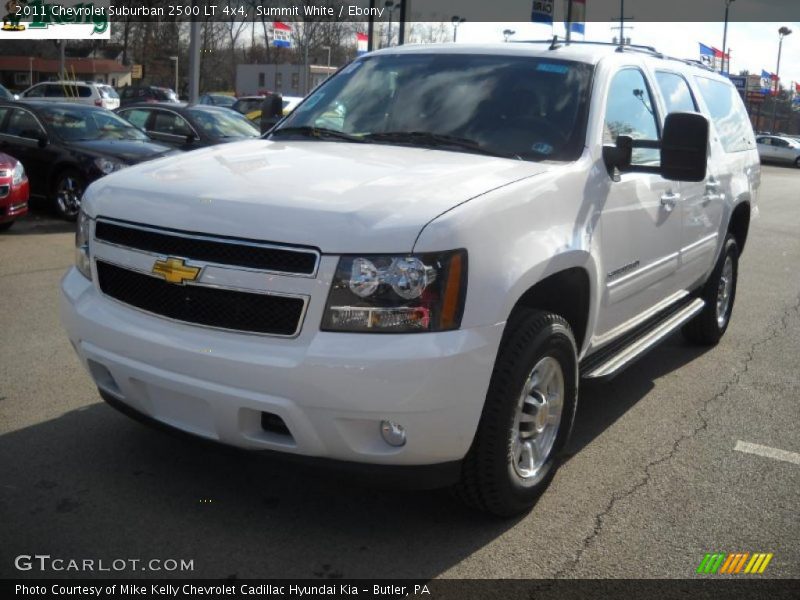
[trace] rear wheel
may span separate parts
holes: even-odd
[[[737,242],[732,235],[728,234],[716,266],[701,292],[701,298],[706,301],[703,310],[683,328],[684,335],[689,341],[702,345],[713,345],[717,344],[727,329],[732,312],[736,293],[739,252]]]
[[[557,315],[536,310],[525,309],[520,311],[508,322],[507,333],[498,355],[482,415],[474,441],[464,461],[461,480],[455,487],[456,494],[470,506],[502,516],[511,516],[530,509],[552,480],[571,430],[577,404],[577,347],[568,323]]]
[[[11,220],[12,221],[8,221],[1,223],[0,224],[0,232],[3,232],[9,230],[13,225],[15,221]]]
[[[798,157],[795,161],[795,167],[800,168],[800,157]]]
[[[73,169],[68,169],[58,174],[53,189],[53,198],[57,212],[62,218],[72,221],[76,220],[85,188],[85,181],[82,175],[77,171]]]

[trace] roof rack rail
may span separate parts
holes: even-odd
[[[594,41],[576,41],[572,40],[567,44],[565,40],[561,43],[556,35],[552,39],[538,40],[510,40],[510,43],[548,44],[550,50],[554,50],[571,45],[594,45],[610,47],[615,47],[617,52],[635,52],[645,54],[659,59],[676,61],[690,66],[694,66],[708,71],[715,72],[710,66],[698,60],[690,59],[684,59],[663,54],[651,46],[632,44],[621,45],[610,42]]]
[[[653,53],[660,54],[654,47],[642,45],[628,45],[622,46],[610,42],[594,41],[587,40],[581,41],[572,40],[567,44],[565,40],[563,45],[594,45],[623,48],[628,49],[641,50]],[[542,40],[509,40],[510,43],[548,44],[553,45],[554,41],[557,41],[558,35],[553,38]],[[562,47],[560,44],[554,47]]]

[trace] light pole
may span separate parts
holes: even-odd
[[[322,49],[327,51],[327,67],[330,68],[331,60],[331,46],[321,46]]]
[[[33,86],[33,81],[32,77],[33,71],[32,67],[34,58],[33,57],[29,57],[29,86]]]
[[[771,129],[771,133],[775,134],[778,98],[780,87],[779,80],[782,46],[783,39],[792,33],[792,30],[785,26],[783,26],[778,30],[779,36],[779,45],[777,62],[775,88],[773,100],[773,109]]]
[[[453,42],[455,43],[457,40],[457,34],[458,26],[467,19],[462,18],[458,16],[453,16],[451,20],[453,27]]]
[[[176,95],[180,96],[179,85],[179,56],[169,56],[170,60],[174,61],[175,65],[175,90]]]
[[[724,23],[723,42],[722,49],[723,53],[722,62],[722,73],[728,72],[726,70],[726,56],[728,56],[728,70],[730,66],[729,63],[730,58],[728,55],[727,44],[727,34],[729,14],[730,5],[736,0],[725,0],[725,18]]]
[[[390,47],[392,44],[392,35],[393,15],[394,11],[401,8],[401,1],[386,0],[385,5],[386,9],[388,9],[389,18],[388,25],[388,31],[386,47]]]
[[[516,34],[515,30],[507,29],[506,29],[502,32],[504,37],[504,42],[508,42],[510,37]]]

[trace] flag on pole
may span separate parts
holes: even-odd
[[[554,0],[533,0],[531,12],[531,21],[535,23],[553,24]]]
[[[771,92],[772,86],[772,74],[762,69],[760,81],[761,89],[762,94],[767,94]]]
[[[700,54],[700,59],[702,63],[707,65],[712,66],[715,54],[714,49],[699,42]]]
[[[358,33],[357,31],[356,35],[357,55],[360,55],[366,53],[368,48],[368,35],[363,33]]]
[[[291,35],[292,31],[292,27],[284,22],[274,21],[272,29],[272,45],[276,47],[286,47],[288,48],[292,46]]]
[[[566,0],[567,4],[567,8],[565,14],[570,16],[570,22],[567,24],[571,32],[585,35],[585,26],[586,0]],[[570,9],[569,5],[570,1],[572,5]]]
[[[776,96],[778,95],[780,87],[779,82],[779,78],[777,74],[771,73],[770,75],[771,83],[770,87],[771,91],[771,95]]]

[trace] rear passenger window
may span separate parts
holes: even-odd
[[[47,84],[45,87],[45,97],[57,97],[59,98],[67,96],[64,89],[61,85],[55,84]]]
[[[724,150],[729,153],[748,150],[754,147],[754,137],[748,116],[740,96],[732,84],[719,81],[699,76],[695,76],[701,94],[707,106]]]
[[[698,108],[688,84],[684,78],[678,74],[666,72],[656,72],[656,79],[668,113],[677,112],[697,112]]]
[[[185,137],[193,133],[188,124],[183,118],[176,114],[164,111],[157,111],[155,117],[153,127],[156,132]]]
[[[26,110],[18,109],[14,109],[10,116],[8,125],[6,129],[7,134],[29,139],[36,139],[44,132],[36,119],[31,113]]]
[[[132,109],[121,113],[121,116],[137,127],[144,130],[150,113],[150,111],[142,109]]]
[[[612,80],[607,103],[603,144],[614,145],[618,136],[628,136],[636,140],[659,141],[659,132],[652,95],[641,71],[632,67],[618,72]],[[633,148],[632,164],[637,165],[658,166],[660,162],[660,153],[658,149],[648,148]]]

